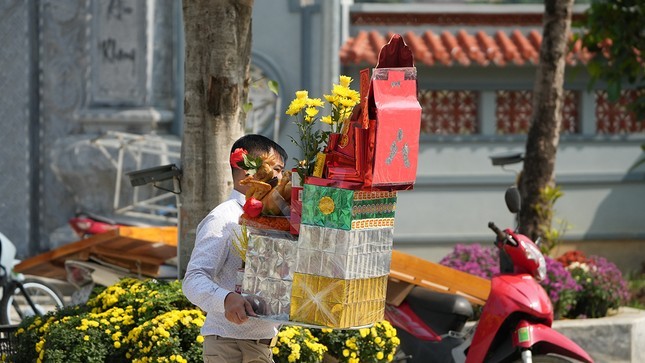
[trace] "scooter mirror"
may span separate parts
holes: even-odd
[[[505,200],[507,207],[511,213],[518,214],[521,208],[521,197],[518,188],[513,185],[506,190],[505,195]]]

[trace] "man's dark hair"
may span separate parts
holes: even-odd
[[[270,152],[271,150],[275,150],[282,158],[285,163],[287,162],[288,155],[284,149],[278,144],[272,140],[262,135],[256,134],[248,134],[238,139],[233,145],[231,149],[231,153],[238,148],[243,148],[250,154],[256,156]]]

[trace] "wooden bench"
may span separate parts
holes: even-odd
[[[392,256],[388,287],[388,294],[389,302],[398,305],[411,289],[415,286],[419,286],[440,292],[457,294],[466,297],[472,304],[483,305],[486,301],[490,291],[490,280],[422,259],[418,257],[394,250]]]

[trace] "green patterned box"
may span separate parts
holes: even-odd
[[[302,218],[301,223],[310,225],[347,230],[368,228],[393,227],[397,196],[396,192],[384,191],[361,191],[305,184],[302,199]]]

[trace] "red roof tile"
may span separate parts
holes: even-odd
[[[493,35],[480,30],[472,34],[464,29],[460,29],[454,33],[445,31],[440,34],[436,34],[429,30],[420,35],[410,31],[402,35],[406,43],[412,51],[417,64],[424,64],[429,66],[440,65],[450,66],[455,65],[465,66],[474,65],[484,66],[493,65],[502,67],[507,64],[522,65],[534,65],[538,63],[542,36],[537,30],[531,30],[524,34],[517,28],[507,33],[498,29]],[[348,39],[342,46],[340,50],[340,62],[345,65],[356,64],[376,64],[378,55],[381,48],[391,37],[392,33],[384,34],[374,30],[370,31],[360,30],[356,36]],[[580,41],[572,43],[571,49],[566,58],[567,64],[574,65],[587,62],[591,55],[586,49],[581,46]]]

